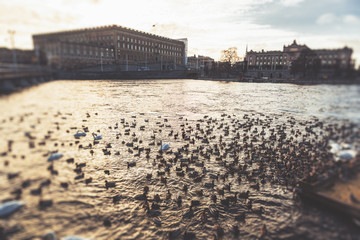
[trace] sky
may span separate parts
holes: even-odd
[[[243,57],[248,45],[248,50],[282,50],[283,45],[289,45],[296,39],[297,43],[304,44],[313,49],[326,48],[342,48],[346,46],[353,48],[353,57],[356,61],[356,66],[360,65],[360,1],[356,0],[230,0],[223,1],[217,0],[50,0],[0,0],[0,47],[11,47],[9,30],[14,30],[15,48],[33,49],[32,34],[51,32],[115,24],[171,38],[188,38],[188,55],[204,55],[219,60],[221,56],[221,51],[233,47],[238,47],[238,56]]]

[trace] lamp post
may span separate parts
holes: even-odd
[[[101,54],[101,72],[103,72],[103,63],[102,59],[103,55],[103,52],[101,52],[100,56]]]
[[[10,34],[10,38],[12,50],[13,65],[14,71],[16,74],[17,75],[18,73],[17,64],[15,48],[15,41],[14,36],[16,32],[14,31],[16,30],[8,30],[9,36]]]
[[[126,54],[126,71],[128,71],[128,54]]]

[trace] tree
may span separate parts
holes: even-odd
[[[231,47],[226,50],[222,50],[222,54],[221,59],[222,62],[226,62],[230,64],[231,67],[233,65],[240,60],[239,56],[237,54],[237,48],[235,47]]]
[[[237,48],[235,47],[231,47],[226,50],[222,50],[221,61],[225,63],[225,65],[228,77],[230,74],[230,72],[235,63],[239,61],[240,59],[238,55],[237,54]]]

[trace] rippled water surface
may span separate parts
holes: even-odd
[[[279,149],[285,147],[276,140],[271,140],[271,129],[291,135],[290,129],[299,130],[298,141],[309,140],[316,144],[318,138],[311,135],[302,136],[306,126],[321,122],[326,126],[344,125],[351,134],[359,133],[360,113],[360,86],[327,85],[307,86],[280,84],[233,83],[209,81],[184,80],[100,81],[56,81],[47,83],[7,96],[0,97],[0,154],[0,200],[18,199],[26,203],[21,209],[10,216],[0,220],[0,228],[9,239],[38,239],[51,229],[58,237],[74,235],[97,239],[190,239],[194,236],[198,239],[258,239],[261,235],[265,239],[360,239],[360,232],[351,223],[332,214],[308,204],[293,199],[293,182],[285,177],[284,169],[275,163],[286,157],[286,153],[271,154],[263,149],[275,146]],[[64,155],[52,163],[47,160],[53,150]],[[140,199],[146,185],[149,189],[147,196],[150,211],[146,210],[146,201]],[[73,135],[79,130],[88,130],[85,137],[75,139]],[[171,144],[169,150],[160,152],[160,141]],[[239,193],[250,191],[247,201],[239,197]],[[102,139],[94,143],[92,133],[101,134]],[[293,142],[287,151],[296,150],[297,144],[295,136]],[[317,124],[315,128],[319,136],[326,133]],[[353,144],[360,144],[356,134],[350,138]],[[259,182],[259,191],[253,186]],[[212,195],[217,195],[217,200],[213,201]],[[111,183],[107,189],[105,181]],[[156,202],[156,194],[161,198]],[[267,231],[261,230],[265,224]],[[249,198],[252,204],[249,208]]]

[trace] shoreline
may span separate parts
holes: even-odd
[[[255,83],[269,83],[286,84],[307,85],[318,85],[322,84],[337,85],[352,85],[352,84],[356,85],[360,84],[360,78],[346,79],[329,79],[325,80],[303,79],[297,79],[299,80],[291,79],[273,79],[269,80],[265,79],[244,79],[242,80],[238,78],[208,78],[202,77],[204,78],[198,78],[197,80],[218,81],[234,82]]]
[[[88,80],[96,80],[117,81],[130,80],[134,81],[141,80],[164,80],[168,79],[175,80],[191,80],[214,81],[227,82],[250,83],[267,83],[284,84],[307,85],[321,85],[325,84],[330,85],[360,85],[360,78],[354,79],[343,79],[335,80],[337,79],[325,80],[309,80],[301,79],[303,80],[280,79],[265,80],[263,79],[245,79],[241,80],[237,78],[207,78],[203,77],[201,78],[146,78],[126,79],[118,78],[120,79],[110,78],[88,79],[81,78],[77,79],[76,78],[70,79],[68,78],[50,79],[48,80],[40,77],[39,81],[35,78],[27,80],[25,79],[19,79],[19,81],[15,83],[10,82],[12,81],[7,80],[0,84],[0,96],[7,95],[17,92],[21,91],[48,81],[65,80],[73,80],[77,81]]]

